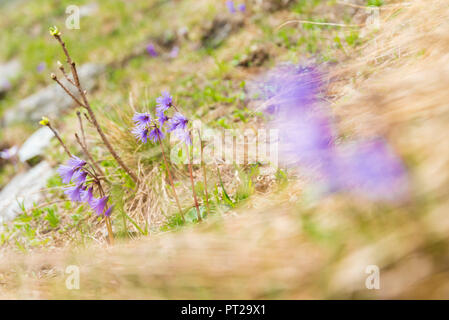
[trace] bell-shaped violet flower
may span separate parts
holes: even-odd
[[[75,156],[73,156],[67,161],[67,165],[71,167],[75,170],[76,170],[86,165],[86,161],[83,160]]]
[[[104,197],[99,199],[95,199],[92,204],[91,207],[93,210],[97,215],[101,215],[104,213],[106,205],[108,201],[109,197],[107,196]]]
[[[173,102],[172,97],[167,91],[163,91],[161,96],[159,96],[156,100],[156,102],[161,111],[165,111],[171,107]]]
[[[150,132],[148,138],[155,143],[156,142],[160,140],[163,140],[165,136],[163,132],[156,126]]]
[[[170,132],[179,129],[185,130],[187,126],[188,120],[188,119],[178,112],[177,111],[169,121],[169,126],[168,131]]]
[[[148,113],[142,113],[136,112],[133,117],[133,121],[139,126],[143,126],[151,124],[152,119],[150,114]]]
[[[72,167],[64,165],[60,165],[57,170],[57,171],[62,179],[62,182],[65,184],[70,183],[71,180],[75,172],[75,168],[74,170]]]
[[[93,195],[93,187],[90,187],[90,188],[81,192],[81,199],[83,202],[87,202],[91,207],[95,204],[95,200],[96,200]]]
[[[243,3],[238,6],[238,10],[241,12],[245,12],[246,10],[246,5]]]
[[[157,107],[156,110],[156,114],[159,124],[160,122],[161,127],[163,126],[165,122],[169,120],[169,119],[165,114],[165,110],[163,108],[159,107]]]
[[[65,194],[69,197],[71,201],[76,202],[81,202],[82,200],[83,185],[79,184],[78,185],[71,187],[69,187],[65,188],[64,194]]]
[[[114,207],[115,206],[111,206],[105,211],[104,215],[107,217],[110,217],[113,209]]]
[[[78,170],[73,176],[72,179],[78,184],[84,184],[86,180],[87,176],[87,172],[86,172],[82,170]]]
[[[143,143],[147,143],[149,136],[149,129],[145,126],[141,126],[137,125],[137,126],[133,128],[131,132],[132,132],[135,137]]]

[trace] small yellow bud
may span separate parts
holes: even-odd
[[[54,73],[50,73],[52,74],[50,75],[53,80],[57,79],[56,78],[56,75]]]
[[[38,123],[43,126],[48,126],[50,122],[48,118],[46,117],[42,117],[41,121]]]
[[[58,59],[57,64],[58,68],[62,68],[63,66],[63,65]]]
[[[52,27],[51,28],[50,26],[49,31],[52,36],[56,36],[56,35],[58,36],[62,34],[60,33],[59,29],[55,26]]]

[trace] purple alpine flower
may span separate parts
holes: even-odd
[[[82,170],[78,170],[72,177],[73,180],[76,181],[77,184],[84,184],[86,180],[87,176],[87,172]]]
[[[161,126],[163,126],[165,122],[169,120],[169,119],[165,114],[164,108],[158,107],[156,109],[156,115]]]
[[[165,136],[163,132],[156,126],[151,131],[148,137],[151,140],[155,143],[156,142],[159,140],[163,140]]]
[[[147,143],[149,136],[149,129],[145,126],[141,126],[137,125],[137,126],[133,128],[132,132],[136,138],[142,142],[143,143]]]
[[[161,96],[159,96],[156,100],[157,104],[160,109],[160,110],[165,111],[171,107],[172,105],[172,96],[170,96],[169,92],[165,91],[163,91]]]
[[[226,1],[226,5],[230,13],[234,13],[236,12],[234,4],[234,2],[229,0],[230,1]]]
[[[86,161],[83,160],[75,156],[73,156],[67,161],[67,165],[71,167],[75,170],[77,170],[85,165],[86,165]]]
[[[57,171],[62,179],[62,182],[65,184],[70,183],[71,179],[75,172],[75,169],[69,166],[64,165],[60,165],[57,170]]]
[[[98,216],[102,215],[104,211],[109,198],[110,197],[106,196],[104,197],[99,199],[95,199],[92,204],[91,207]]]
[[[245,12],[246,10],[246,5],[243,3],[238,6],[238,10],[241,12]]]
[[[104,214],[106,217],[110,217],[111,214],[114,207],[115,206],[112,206],[110,207],[106,210]]]
[[[146,50],[148,54],[152,57],[157,57],[158,55],[158,54],[155,48],[154,44],[151,43],[147,45]]]
[[[183,142],[188,145],[192,145],[192,142],[190,132],[186,129],[176,129],[178,130],[174,130],[173,132],[177,138]]]
[[[177,111],[169,121],[169,127],[168,131],[170,132],[178,129],[182,129],[182,130],[186,129],[187,123],[188,123],[188,119],[178,112]]]
[[[94,204],[95,199],[93,195],[93,187],[90,187],[90,188],[81,192],[81,199],[83,202],[87,202],[90,206],[93,206]]]
[[[148,113],[142,113],[136,112],[133,117],[133,121],[138,125],[142,126],[151,124],[152,119],[150,114]]]
[[[65,194],[74,202],[80,202],[82,201],[82,197],[81,197],[83,189],[83,185],[79,184],[77,185],[72,187],[68,187],[63,190],[65,190],[64,193]]]

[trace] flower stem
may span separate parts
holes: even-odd
[[[198,134],[200,142],[201,160],[201,164],[203,171],[204,187],[206,204],[207,212],[208,215],[210,215],[210,211],[208,194],[207,183],[207,173],[205,164],[204,160],[203,151],[203,142],[202,142],[200,130],[198,128]]]
[[[169,182],[172,188],[176,201],[177,205],[183,221],[185,221],[184,215],[177,195],[176,190],[174,186],[173,180],[170,169],[169,168],[168,161],[167,161],[165,153],[160,136],[158,132],[155,133],[157,133],[157,137],[160,144],[161,149],[165,165],[167,174],[169,179]]]
[[[48,123],[47,126],[53,133],[61,145],[64,149],[66,153],[67,153],[69,157],[72,157],[72,155],[71,153],[56,130],[52,127],[50,123]]]
[[[189,165],[188,163],[189,169],[189,173],[192,187],[192,191],[194,200],[194,203],[196,208],[198,221],[202,221],[202,220],[199,208],[197,197],[196,198],[195,186],[193,178],[192,164],[190,155],[189,151],[189,147],[186,143],[187,156],[189,159]]]

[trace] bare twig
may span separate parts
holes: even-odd
[[[67,63],[71,66],[72,75],[74,79],[74,82],[81,96],[83,103],[81,103],[76,99],[74,100],[78,102],[78,104],[86,109],[89,115],[91,122],[96,129],[107,148],[114,158],[127,174],[138,184],[139,181],[137,176],[132,172],[117,153],[104,133],[98,122],[96,117],[90,105],[86,95],[86,91],[84,91],[80,83],[79,78],[77,71],[75,62],[73,62],[67,49],[64,42],[62,40],[59,32],[54,32],[56,33],[52,33],[55,38],[60,44],[62,48],[67,59]],[[56,76],[52,75],[52,78],[57,81],[70,96],[73,98],[75,97],[57,80]]]

